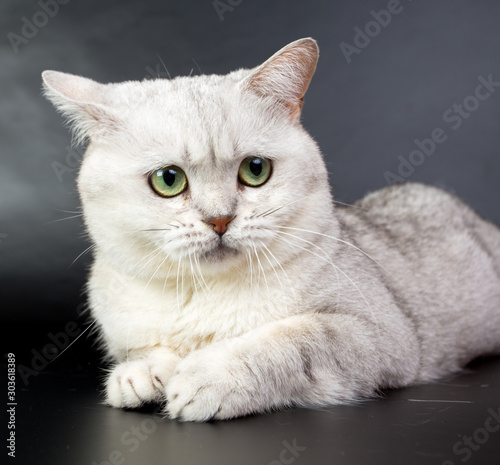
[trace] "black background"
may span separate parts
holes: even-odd
[[[64,331],[66,323],[74,321],[82,332],[87,322],[79,315],[84,299],[82,291],[91,257],[87,253],[73,262],[88,246],[80,217],[65,219],[78,213],[79,202],[75,188],[76,162],[82,148],[69,149],[72,139],[60,116],[41,95],[41,70],[52,69],[78,74],[105,82],[166,76],[162,60],[171,75],[226,73],[239,67],[255,67],[288,42],[310,35],[319,41],[320,61],[305,102],[302,121],[321,147],[329,168],[334,195],[341,202],[353,202],[367,192],[387,185],[386,171],[397,174],[401,158],[408,159],[417,139],[429,138],[433,130],[442,127],[448,138],[405,179],[438,185],[456,193],[485,217],[500,225],[498,169],[500,164],[500,86],[455,130],[443,118],[444,112],[473,95],[481,76],[500,83],[500,3],[495,0],[400,0],[401,10],[377,33],[364,48],[347,60],[339,45],[343,42],[354,45],[355,28],[364,29],[373,18],[371,12],[387,9],[388,1],[348,0],[331,1],[259,0],[222,0],[219,4],[236,5],[218,13],[213,0],[141,1],[68,0],[52,17],[44,16],[41,2],[4,0],[0,5],[0,160],[0,293],[3,353],[16,352],[18,363],[32,366],[33,350],[41,350],[50,340],[49,335]],[[72,435],[71,413],[82,415],[75,403],[88,398],[85,409],[98,403],[95,361],[97,352],[91,347],[92,339],[81,338],[27,384],[18,379],[18,388],[26,401],[19,414],[31,425],[17,441],[30,455],[33,464],[55,453],[47,463],[100,463],[108,459],[108,452],[80,460],[82,451],[95,448],[95,442],[82,443],[75,453],[75,434],[90,434],[107,451],[107,436],[117,438],[134,415],[104,409],[94,418],[89,409],[85,428]],[[206,425],[170,425],[169,434],[194,438],[185,448],[216,447],[185,463],[210,463],[215,450],[237,463],[269,463],[282,448],[280,434],[265,427],[280,421],[293,425],[308,425],[308,449],[294,463],[312,463],[306,456],[315,457],[315,463],[356,463],[364,443],[381,441],[373,431],[381,428],[377,413],[391,411],[390,404],[381,403],[373,412],[346,408],[331,410],[325,418],[307,411],[291,412],[232,422],[205,431]],[[461,456],[450,451],[460,434],[472,433],[488,417],[485,408],[498,406],[498,396],[491,395],[475,392],[470,395],[483,399],[484,407],[463,411],[469,404],[454,404],[451,413],[458,422],[441,442],[423,438],[427,427],[408,429],[408,420],[387,420],[406,424],[405,433],[393,433],[404,442],[382,444],[374,456],[387,463],[391,447],[408,463],[441,463],[447,459],[460,463]],[[494,361],[479,365],[476,385],[498,386],[499,365]],[[242,441],[242,455],[225,455],[219,430],[231,431],[233,444]],[[473,455],[469,463],[488,463],[495,452],[492,439]],[[264,428],[265,438],[250,437],[246,444],[237,428]],[[337,416],[351,422],[350,437],[337,428]],[[448,422],[436,410],[429,411],[434,426]],[[462,395],[449,387],[438,395],[453,399]],[[125,463],[148,463],[146,456],[136,454]],[[157,449],[141,446],[161,463]],[[55,425],[49,421],[55,410],[61,412]],[[362,424],[372,417],[368,430],[355,421],[358,415]],[[322,435],[333,439],[320,447]],[[300,434],[293,429],[289,442]],[[56,439],[63,429],[65,440]],[[58,396],[69,400],[57,403]],[[27,27],[27,22],[43,25]]]

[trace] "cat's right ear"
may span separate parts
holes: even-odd
[[[87,78],[55,71],[43,71],[42,76],[45,96],[69,121],[77,142],[81,142],[88,138],[92,139],[106,136],[116,131],[120,121],[116,113],[107,102],[107,94],[109,94],[109,85],[99,83]]]

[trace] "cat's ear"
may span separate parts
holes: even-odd
[[[297,120],[300,116],[303,103],[303,99],[316,68],[319,55],[319,51],[316,41],[311,38],[305,38],[293,42],[281,49],[260,66],[255,69],[246,79],[245,87],[261,96],[274,98],[281,102],[289,112],[292,120]]]
[[[42,75],[45,97],[69,120],[77,142],[81,142],[87,138],[96,138],[108,135],[118,130],[120,120],[115,111],[108,103],[109,85],[99,83],[87,78],[55,71],[44,71]]]

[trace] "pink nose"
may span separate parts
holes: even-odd
[[[208,224],[213,225],[214,229],[215,232],[221,236],[227,231],[227,226],[229,223],[234,218],[224,217],[221,217],[217,218],[213,218],[205,222]]]

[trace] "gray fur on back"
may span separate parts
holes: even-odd
[[[500,232],[496,226],[485,221],[457,198],[439,189],[419,184],[410,183],[389,187],[372,193],[356,203],[355,207],[337,210],[345,235],[383,265],[385,270],[368,264],[369,260],[363,259],[377,277],[378,285],[387,288],[393,301],[410,322],[418,338],[419,366],[415,381],[426,381],[457,370],[466,363],[479,355],[500,353]]]

